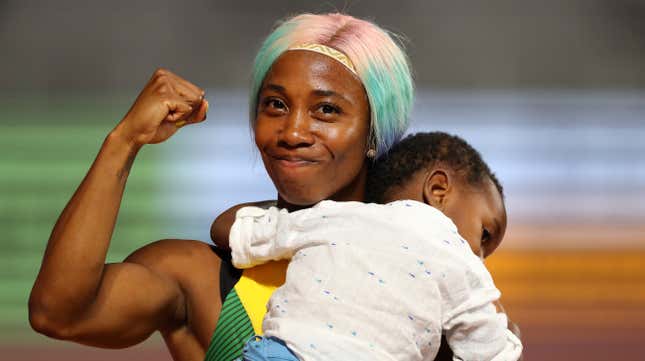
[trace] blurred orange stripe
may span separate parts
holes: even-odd
[[[556,327],[569,325],[582,329],[586,327],[605,328],[633,328],[645,331],[645,250],[603,251],[541,250],[536,251],[522,250],[498,252],[487,261],[487,265],[493,275],[496,284],[502,292],[502,300],[510,316],[523,327],[550,325]]]

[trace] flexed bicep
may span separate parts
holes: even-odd
[[[146,339],[154,332],[158,330],[163,332],[179,325],[186,311],[183,294],[176,283],[152,271],[144,265],[128,262],[106,265],[102,281],[95,300],[85,313],[79,316],[78,321],[70,325],[64,338],[77,342],[89,345],[108,348],[121,348],[134,345]]]
[[[150,260],[159,256],[158,248],[154,243],[133,253],[122,263],[105,264],[94,295],[83,308],[79,308],[72,314],[65,312],[58,314],[48,311],[50,307],[46,297],[35,297],[30,302],[30,322],[35,330],[54,338],[72,341],[94,346],[109,348],[120,348],[134,345],[144,340],[157,330],[164,331],[180,325],[185,316],[184,295],[176,280],[155,270]],[[52,307],[60,308],[60,300],[51,300],[56,302]]]

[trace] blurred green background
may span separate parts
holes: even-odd
[[[116,100],[109,103],[94,103],[81,97],[61,99],[44,107],[42,99],[26,97],[17,102],[2,102],[3,118],[7,120],[0,127],[0,186],[3,190],[0,202],[0,223],[3,230],[0,245],[0,337],[3,342],[24,342],[38,337],[28,326],[26,302],[42,259],[43,252],[54,222],[84,176],[98,151],[102,141],[126,108]],[[142,152],[129,180],[114,236],[108,255],[108,262],[119,262],[136,248],[163,234],[168,224],[163,219],[159,200],[158,173],[159,154],[151,146]]]

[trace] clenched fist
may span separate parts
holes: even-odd
[[[157,69],[147,83],[126,115],[117,127],[121,136],[134,145],[139,147],[145,144],[156,144],[164,141],[174,134],[181,126],[191,123],[197,123],[205,120],[208,107],[208,103],[204,98],[204,90],[165,69]]]

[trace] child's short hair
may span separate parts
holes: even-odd
[[[417,172],[423,169],[429,169],[437,164],[441,164],[451,169],[469,184],[476,186],[481,184],[486,178],[490,178],[503,198],[503,188],[495,175],[481,157],[480,153],[460,137],[441,132],[429,132],[409,135],[391,148],[389,152],[378,159],[370,168],[366,188],[366,200],[370,202],[382,203],[387,200],[390,191],[393,187],[402,186]]]

